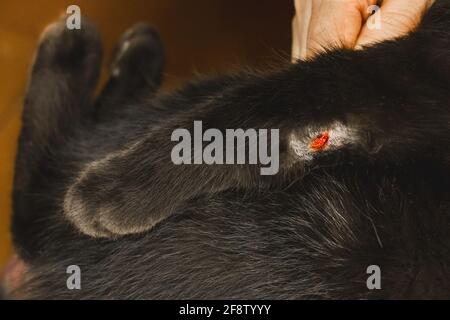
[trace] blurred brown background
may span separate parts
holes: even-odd
[[[260,68],[269,64],[281,56],[287,57],[290,50],[290,27],[293,14],[293,4],[291,0],[247,0],[243,1],[221,0],[89,0],[83,1],[47,0],[0,0],[0,268],[10,253],[9,219],[11,208],[11,190],[16,143],[20,125],[21,102],[32,57],[37,40],[44,27],[65,13],[67,6],[74,4],[80,6],[82,13],[99,25],[103,38],[106,62],[116,39],[128,28],[138,21],[146,21],[158,29],[165,43],[167,58],[167,66],[165,76],[165,88],[173,88],[183,83],[197,73],[213,73],[234,69],[241,64]]]

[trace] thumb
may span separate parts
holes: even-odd
[[[396,38],[407,34],[413,30],[420,22],[424,13],[434,2],[434,0],[384,0],[378,11],[368,18],[367,22],[363,27],[356,43],[356,49],[360,49],[368,45]]]

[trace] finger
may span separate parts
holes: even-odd
[[[313,4],[313,0],[295,0],[295,4],[296,16],[294,17],[292,29],[293,36],[292,59],[294,61],[298,59],[302,59],[303,60],[307,58],[308,48],[308,33],[311,17]]]
[[[419,23],[423,15],[429,7],[433,4],[434,0],[384,0],[380,9],[373,16],[369,17],[367,22],[363,27],[356,43],[356,48],[360,49],[367,45],[392,39],[405,35],[412,31]]]
[[[296,16],[295,16],[292,21],[292,43],[291,56],[291,60],[293,63],[297,60],[301,58],[300,53],[299,35]]]

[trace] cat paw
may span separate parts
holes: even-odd
[[[33,72],[35,73],[41,70],[50,71],[72,77],[81,86],[95,86],[99,75],[102,55],[102,50],[100,36],[95,26],[83,17],[82,22],[81,29],[68,29],[66,25],[66,20],[63,19],[48,26],[44,31],[41,36],[37,53],[34,60]]]
[[[141,81],[138,85],[150,85],[157,87],[161,84],[164,65],[164,51],[163,44],[159,36],[158,32],[151,27],[143,23],[139,23],[134,26],[124,33],[116,46],[113,56],[113,61],[111,67],[111,76],[117,78],[126,78],[128,82],[134,78]]]
[[[81,174],[69,188],[65,195],[63,212],[66,218],[80,231],[89,236],[99,238],[114,238],[125,235],[142,233],[152,228],[159,220],[152,216],[146,212],[142,212],[142,202],[147,201],[138,197],[133,197],[133,191],[127,179],[126,175],[111,169],[111,168],[101,160],[87,166]]]

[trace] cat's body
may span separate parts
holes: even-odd
[[[81,31],[67,31],[59,24],[49,30],[41,43],[33,69],[24,112],[24,124],[19,151],[15,184],[13,232],[17,249],[27,266],[27,280],[12,296],[30,298],[275,298],[450,298],[450,292],[450,139],[450,1],[442,0],[436,2],[416,32],[407,37],[357,52],[338,50],[327,53],[310,62],[301,62],[267,75],[244,74],[200,81],[170,95],[156,97],[154,93],[161,81],[163,54],[157,35],[142,25],[125,35],[120,43],[110,82],[93,107],[89,100],[96,82],[100,60],[100,49],[94,29],[86,24]],[[280,172],[273,176],[260,176],[258,165],[176,165],[171,162],[171,134],[175,128],[191,128],[195,120],[201,120],[207,128],[276,128],[280,130]],[[330,144],[327,150],[316,153],[301,149],[322,130],[330,131]],[[82,273],[82,290],[68,290],[66,286],[66,267],[78,264]],[[368,290],[366,283],[369,265],[378,265],[382,272],[382,290]]]

